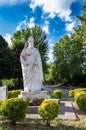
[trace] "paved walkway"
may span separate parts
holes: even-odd
[[[62,90],[62,98],[68,98],[69,89],[62,88],[58,86],[49,85],[51,86],[47,85],[49,86],[43,86],[43,88],[45,91],[52,92],[55,90],[60,89],[58,90]]]
[[[72,103],[67,101],[60,101],[60,112],[57,118],[59,119],[63,119],[76,120],[77,119],[73,108],[72,105]],[[44,86],[44,90],[51,92],[54,90],[59,89],[61,89],[63,94],[62,98],[68,98],[68,89],[64,89],[56,86]],[[31,119],[38,118],[42,118],[37,114],[28,114],[27,113],[26,118],[33,118]],[[3,117],[1,116],[0,116],[1,119]]]
[[[57,118],[59,119],[63,119],[76,120],[77,119],[73,108],[72,105],[72,103],[67,101],[60,101],[60,112]],[[36,118],[40,119],[41,117],[37,114],[28,114],[27,113],[26,118],[31,118],[32,119]]]
[[[67,101],[61,101],[60,104],[60,114],[58,116],[59,119],[65,119],[76,120],[77,119],[75,113],[74,109],[73,108],[72,103]]]
[[[72,103],[67,101],[60,101],[60,112],[57,118],[60,119],[65,119],[72,120],[76,120],[77,119],[73,108],[72,105]],[[27,118],[35,119],[36,118],[40,119],[41,117],[37,114],[27,114],[26,117]],[[0,119],[3,119],[4,117],[0,115]]]

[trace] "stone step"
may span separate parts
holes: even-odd
[[[38,114],[38,110],[39,106],[28,106],[28,108],[27,113],[30,114]],[[58,99],[51,99],[57,102],[58,103],[60,103],[60,100]]]
[[[43,99],[50,98],[50,95],[47,94],[47,91],[42,91],[32,92],[28,92],[22,91],[20,95],[18,96],[19,98],[28,99],[36,99],[34,98]]]

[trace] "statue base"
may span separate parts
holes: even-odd
[[[42,91],[32,92],[28,92],[22,91],[20,95],[17,97],[22,98],[26,100],[27,99],[37,99],[35,98],[39,99],[43,99],[50,98],[50,95],[47,94],[47,91]]]

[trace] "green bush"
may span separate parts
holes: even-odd
[[[70,90],[69,93],[69,95],[70,97],[74,97],[74,90]]]
[[[75,89],[74,96],[76,96],[76,94],[82,92],[86,92],[86,88],[78,88],[80,89]]]
[[[14,79],[13,78],[9,79],[2,79],[2,84],[3,86],[7,86],[8,88],[8,90],[16,89],[17,83],[18,85],[18,78]]]
[[[59,104],[55,101],[54,101],[51,99],[45,99],[41,104],[39,107],[38,112],[41,117],[48,122],[46,122],[46,125],[50,125],[50,121],[54,119],[54,118],[58,116],[59,112]]]
[[[76,94],[82,92],[86,92],[86,88],[76,88],[78,89],[70,90],[69,92],[69,96],[74,97],[75,97]]]
[[[56,98],[61,98],[62,96],[62,90],[55,90],[54,89],[53,94],[55,97]]]
[[[75,100],[80,109],[85,110],[86,110],[86,92],[82,91],[80,92],[78,92],[75,96]]]
[[[14,123],[25,117],[25,114],[27,109],[27,105],[26,101],[22,100],[24,99],[16,98],[10,98],[12,99],[7,99],[4,101],[3,102],[1,107],[1,111],[2,115],[6,116],[12,123]]]
[[[18,97],[19,94],[20,96],[21,90],[11,90],[13,91],[8,91],[7,98],[13,98]]]

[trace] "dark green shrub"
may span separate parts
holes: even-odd
[[[18,97],[19,94],[20,96],[21,90],[11,90],[13,91],[8,91],[7,98],[13,98]]]
[[[41,117],[48,122],[46,122],[46,125],[50,125],[50,121],[54,119],[54,118],[58,116],[59,112],[59,104],[55,101],[54,101],[51,99],[45,99],[41,104],[39,107],[38,112]]]
[[[6,116],[12,123],[14,123],[25,117],[25,114],[27,109],[27,105],[26,101],[22,100],[24,99],[16,98],[10,98],[12,99],[7,99],[4,101],[3,102],[1,108],[2,115]]]
[[[62,96],[62,90],[55,90],[54,89],[53,94],[55,97],[56,98],[61,98]]]
[[[86,110],[86,92],[80,91],[82,92],[78,92],[75,96],[75,100],[80,109],[85,110]]]

